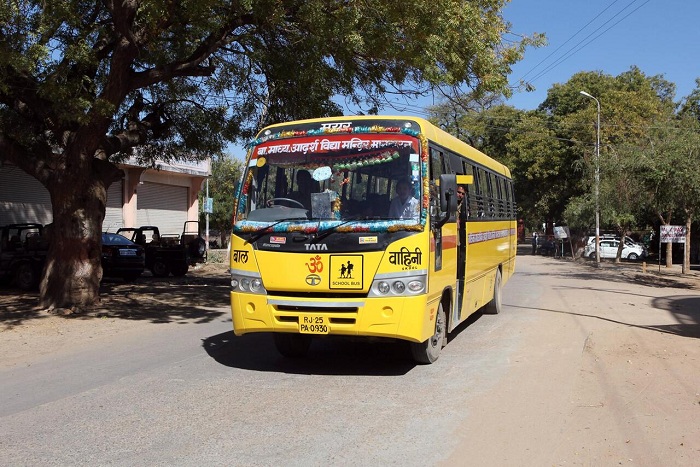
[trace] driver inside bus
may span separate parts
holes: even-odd
[[[407,179],[400,179],[396,185],[396,195],[392,201],[389,210],[389,218],[410,219],[417,219],[419,216],[419,202],[412,194],[412,189],[411,182]]]
[[[301,169],[298,170],[296,175],[297,189],[290,194],[290,198],[301,203],[304,207],[304,209],[311,210],[311,194],[313,181],[310,172],[306,170]]]

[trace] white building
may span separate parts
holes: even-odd
[[[148,169],[138,166],[133,159],[119,166],[125,173],[124,179],[109,186],[105,220],[103,224],[103,230],[113,232],[122,227],[136,227],[144,225],[156,225],[163,234],[181,234],[185,221],[198,220],[199,209],[198,195],[206,178],[211,174],[210,159],[199,162],[157,163],[158,169]],[[0,162],[0,226],[13,223],[32,222],[47,224],[53,222],[51,203],[48,191],[33,177],[14,165]]]

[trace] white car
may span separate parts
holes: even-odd
[[[629,242],[626,241],[621,254],[622,259],[636,260],[647,256],[646,249],[641,245],[631,241]],[[600,239],[600,258],[616,258],[619,245],[619,240],[613,239]],[[595,259],[595,240],[588,243],[584,250],[584,256]]]
[[[619,236],[608,234],[601,234],[600,237],[600,241],[607,240],[619,240]],[[638,242],[634,241],[631,237],[624,236],[625,245],[632,246],[638,245],[643,246]],[[595,236],[589,236],[587,240],[587,245],[595,244]]]

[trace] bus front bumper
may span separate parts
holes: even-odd
[[[364,297],[339,299],[290,297],[231,292],[230,296],[234,333],[238,335],[254,332],[274,332],[305,333],[315,335],[339,335],[396,338],[421,343],[434,334],[437,300],[429,306],[427,302],[427,295],[423,294],[414,296]]]

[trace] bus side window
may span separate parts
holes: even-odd
[[[486,188],[485,173],[481,168],[474,166],[474,175],[476,195],[475,197],[476,205],[475,215],[479,218],[482,218],[486,216]]]
[[[486,214],[485,212],[487,218],[492,219],[496,217],[494,196],[493,175],[489,172],[485,172],[486,188]]]
[[[496,214],[498,218],[506,218],[506,206],[505,191],[503,183],[504,183],[505,179],[497,175],[495,177],[496,184],[497,202],[497,212]]]

